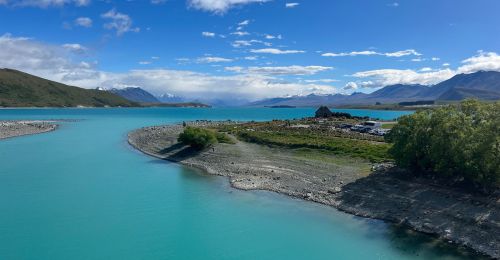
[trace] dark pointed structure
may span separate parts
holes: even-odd
[[[316,112],[315,113],[315,117],[318,118],[327,118],[332,116],[333,114],[327,106],[320,106]]]

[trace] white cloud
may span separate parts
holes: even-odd
[[[437,57],[432,57],[431,60],[434,61],[438,61],[441,59]]]
[[[151,0],[151,3],[156,5],[160,4],[163,4],[167,2],[167,0]]]
[[[485,52],[479,51],[477,55],[463,60],[461,66],[454,70],[449,68],[444,68],[437,70],[433,70],[429,68],[424,68],[419,71],[390,69],[374,70],[355,73],[353,76],[360,78],[367,78],[373,81],[375,87],[396,84],[415,84],[432,85],[448,79],[458,74],[466,73],[465,74],[481,71],[500,71],[500,55],[494,52]],[[444,62],[443,67],[448,67],[451,65]]]
[[[258,56],[247,56],[243,58],[246,60],[254,61],[258,59]]]
[[[148,65],[152,63],[151,61],[140,61],[139,64],[142,65]]]
[[[215,37],[215,33],[211,32],[202,32],[202,36],[207,37],[213,37],[211,38]]]
[[[375,70],[360,72],[355,73],[353,76],[359,78],[366,78],[370,79],[373,83],[373,87],[377,87],[389,85],[400,84],[417,84],[430,85],[435,84],[448,79],[452,77],[456,74],[453,70],[449,69],[445,69],[431,72],[422,72],[420,73],[413,70],[383,69],[379,70]]]
[[[228,62],[232,62],[233,60],[231,59],[219,57],[208,56],[206,57],[202,57],[197,59],[197,62],[200,63],[213,63]]]
[[[223,14],[233,7],[240,6],[253,3],[264,3],[269,0],[187,0],[190,7],[201,10],[211,12],[218,14]]]
[[[462,61],[462,66],[458,68],[458,73],[470,73],[482,70],[487,71],[500,71],[500,55],[494,52],[487,52],[479,51],[477,55]]]
[[[293,8],[298,6],[300,4],[295,2],[293,3],[286,3],[285,6],[287,8]]]
[[[411,49],[399,51],[394,52],[390,52],[382,53],[369,50],[361,51],[344,52],[340,53],[323,53],[322,56],[327,57],[341,57],[352,56],[350,57],[359,56],[369,56],[376,55],[390,57],[399,57],[412,55],[416,56],[420,56],[423,55],[417,52],[418,51]]]
[[[258,40],[253,39],[251,40],[237,40],[231,43],[232,46],[236,48],[252,46],[254,43],[258,43],[262,44],[266,46],[270,46],[272,45],[271,43]]]
[[[258,53],[275,54],[290,54],[305,53],[305,51],[299,50],[282,50],[274,48],[266,48],[262,49],[255,49],[249,50],[253,53]]]
[[[72,44],[63,44],[62,47],[74,53],[78,54],[82,54],[86,52],[87,50],[87,48],[79,44],[74,43]]]
[[[246,68],[240,67],[226,67],[225,69],[228,71],[243,73],[257,74],[268,75],[313,75],[323,71],[332,70],[334,67],[316,66],[302,66],[295,65],[291,66],[287,66],[267,67],[250,67]]]
[[[249,25],[250,21],[251,20],[245,20],[237,24],[240,26],[244,26]]]
[[[155,70],[132,70],[121,73],[116,73],[101,71],[96,68],[96,63],[91,63],[72,60],[68,51],[61,46],[45,44],[29,38],[7,36],[3,34],[0,38],[0,67],[4,67],[21,70],[38,76],[72,85],[89,88],[102,87],[109,88],[123,86],[140,86],[147,90],[157,94],[166,93],[172,93],[193,98],[209,98],[232,99],[236,96],[253,100],[278,96],[290,95],[304,95],[312,93],[333,93],[337,90],[332,86],[317,84],[304,84],[284,81],[276,76],[253,73],[246,73],[230,76],[218,76],[190,71],[161,69]]]
[[[312,80],[304,80],[304,82],[311,83],[330,83],[337,82],[340,80],[330,79],[316,79]]]
[[[85,6],[89,5],[91,1],[89,0],[0,0],[0,5],[9,5],[19,7],[37,7],[41,8],[56,7],[60,7],[66,5]]]
[[[271,39],[282,39],[282,35],[278,35],[276,36],[267,34],[266,36],[265,34],[265,38],[270,40]]]
[[[344,53],[346,52],[338,53],[324,53],[320,56],[329,57],[335,57],[354,56],[366,56],[375,55],[379,55],[379,53],[372,51],[352,51],[354,52]]]
[[[425,68],[421,68],[420,71],[421,72],[427,72],[432,71],[432,68],[428,67],[423,67]]]
[[[242,36],[244,36],[249,35],[250,33],[243,31],[238,31],[230,33],[233,35]]]
[[[358,87],[357,83],[353,82],[349,82],[344,86],[343,90],[354,90],[358,88]]]
[[[88,28],[92,27],[92,23],[93,23],[92,19],[91,19],[87,17],[80,17],[74,20],[76,25]]]
[[[111,30],[116,30],[116,34],[119,36],[127,32],[139,32],[140,30],[141,29],[137,27],[133,28],[132,25],[133,24],[132,20],[128,15],[117,12],[114,8],[109,11],[101,15],[102,18],[110,20],[109,22],[104,24],[104,28]]]

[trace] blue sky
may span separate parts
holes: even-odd
[[[204,97],[230,99],[235,97],[251,100],[275,96],[338,93],[371,92],[383,86],[398,83],[431,85],[461,73],[468,73],[480,70],[500,70],[500,15],[500,1],[494,0],[407,0],[393,1],[371,0],[320,1],[240,0],[132,0],[126,1],[82,0],[0,0],[0,66],[18,69],[54,80],[87,88],[139,86],[156,94],[168,93],[197,98]]]

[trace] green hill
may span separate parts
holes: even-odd
[[[0,69],[0,107],[75,107],[79,106],[94,107],[103,107],[107,106],[114,107],[121,106],[125,107],[140,106],[136,103],[125,99],[115,94],[105,91],[90,89],[85,89],[67,85],[48,80],[15,70],[9,69]]]

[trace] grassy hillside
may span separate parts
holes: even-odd
[[[110,106],[114,107],[119,106],[129,107],[139,105],[110,92],[80,88],[67,85],[48,80],[15,70],[7,69],[0,69],[0,107],[74,107],[78,106],[99,107]]]

